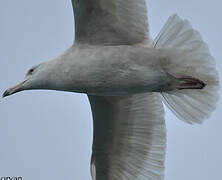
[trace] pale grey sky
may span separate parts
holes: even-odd
[[[25,180],[90,180],[89,164],[91,152],[92,130],[92,119],[89,104],[85,95],[64,92],[46,91],[29,91],[17,94],[5,99],[0,99],[0,176],[23,176]],[[58,55],[72,44],[74,36],[73,18],[71,0],[40,0],[36,1],[24,0],[17,1],[1,1],[0,12],[0,78],[0,92],[22,80],[29,67]],[[222,122],[220,112],[222,108],[222,102],[220,101],[217,109],[210,119],[202,125],[190,126],[178,120],[167,110],[166,118],[168,133],[168,142],[166,166],[166,180],[198,180],[221,179],[222,146],[221,142],[222,134]],[[176,12],[183,18],[189,19],[192,24],[201,34],[210,47],[211,51],[217,62],[218,71],[222,74],[222,62],[221,45],[222,37],[221,8],[222,4],[220,0],[185,0],[169,0],[165,1],[159,0],[148,0],[150,26],[152,38],[158,33],[169,16]]]

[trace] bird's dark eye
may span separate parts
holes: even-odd
[[[27,75],[31,75],[34,71],[34,68],[32,68],[28,71]]]

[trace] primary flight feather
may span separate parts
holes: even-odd
[[[164,116],[163,102],[182,120],[189,123],[202,123],[211,113],[215,108],[218,97],[219,82],[214,60],[199,33],[195,31],[187,20],[182,20],[176,15],[171,16],[155,40],[152,42],[149,34],[146,4],[145,0],[114,0],[110,1],[100,0],[72,0],[75,20],[75,43],[61,55],[51,60],[32,67],[28,72],[24,81],[4,92],[3,97],[8,96],[20,91],[36,89],[48,89],[84,93],[88,95],[92,110],[94,128],[91,167],[91,172],[93,180],[164,180],[164,167],[166,144],[166,130]]]

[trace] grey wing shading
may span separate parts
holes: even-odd
[[[142,94],[125,97],[113,97],[93,96],[89,96],[93,115],[94,123],[93,152],[91,162],[91,173],[94,180],[132,180],[136,179],[141,180],[162,180],[164,176],[164,167],[166,143],[166,130],[164,116],[164,110],[160,96],[156,93],[145,93],[147,94]]]
[[[94,45],[131,45],[135,44],[142,43],[146,44],[149,40],[149,36],[147,15],[146,0],[72,0],[73,7],[75,20],[75,43],[87,44]]]

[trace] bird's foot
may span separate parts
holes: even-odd
[[[177,82],[176,85],[177,83],[176,88],[177,89],[181,90],[184,89],[203,89],[206,85],[203,81],[194,77],[180,74],[175,73],[171,73],[167,72],[176,79],[177,79],[178,84]]]

